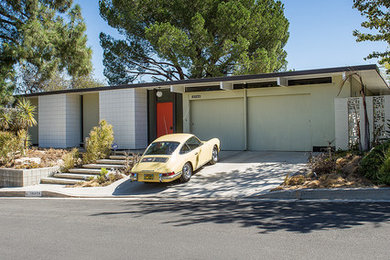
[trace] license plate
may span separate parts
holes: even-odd
[[[154,176],[153,174],[144,174],[144,180],[153,180]]]

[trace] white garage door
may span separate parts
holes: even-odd
[[[221,148],[224,150],[244,150],[244,123],[243,98],[232,98],[230,99],[204,100],[194,100],[190,102],[190,110],[191,112],[190,117],[191,123],[190,121],[191,132],[197,136],[202,140],[207,140],[216,137],[221,140]]]
[[[311,116],[310,105],[310,95],[288,95],[284,96],[252,97],[248,98],[248,150],[255,150],[296,151],[310,151],[312,147],[311,142],[311,137],[310,120]]]

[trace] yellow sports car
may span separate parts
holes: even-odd
[[[178,179],[182,182],[186,182],[190,180],[193,172],[207,163],[215,164],[218,160],[218,156],[220,149],[220,141],[216,137],[208,141],[201,141],[195,136],[191,134],[169,134],[158,138],[148,146],[138,163],[133,166],[130,176],[130,179],[134,181],[145,182],[170,182]]]

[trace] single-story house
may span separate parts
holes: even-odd
[[[347,76],[355,72],[361,76],[366,87],[366,96],[384,95],[390,93],[388,84],[376,65],[354,66],[236,76],[133,84],[84,89],[73,89],[24,95],[37,107],[37,126],[31,129],[32,143],[43,147],[53,147],[60,148],[80,146],[88,135],[90,130],[102,119],[113,125],[115,140],[120,149],[142,149],[157,137],[165,134],[187,132],[192,133],[204,140],[214,137],[220,138],[223,150],[314,151],[335,142],[336,130],[335,99],[340,98],[360,97],[360,87],[358,78]],[[349,77],[342,89],[342,82]]]

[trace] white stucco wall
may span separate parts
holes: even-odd
[[[100,120],[105,120],[113,126],[115,141],[119,146],[119,149],[134,149],[145,148],[147,143],[147,103],[146,90],[124,89],[120,90],[101,91],[99,95],[99,116]]]
[[[348,148],[348,111],[347,98],[336,98],[335,101],[335,145],[337,150],[341,149],[342,150],[347,150]]]

